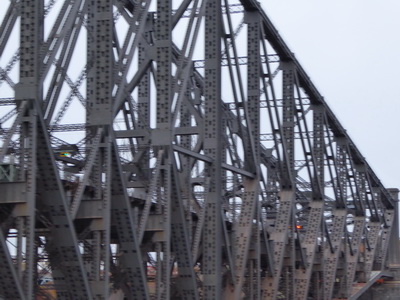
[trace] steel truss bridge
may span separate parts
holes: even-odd
[[[1,2],[0,37],[0,298],[13,299],[104,299],[355,299],[388,270],[388,248],[392,240],[396,201],[395,192],[385,189],[272,24],[256,0],[203,0],[9,0]]]

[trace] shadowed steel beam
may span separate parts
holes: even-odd
[[[118,152],[116,143],[113,141],[111,150],[112,156],[112,163],[113,167],[111,176],[112,180],[111,185],[111,194],[113,200],[111,204],[111,217],[114,223],[118,236],[119,251],[121,252],[120,262],[123,267],[123,276],[120,280],[121,287],[124,292],[126,297],[134,299],[138,299],[142,300],[149,299],[149,295],[141,253],[135,230],[135,222],[126,190],[126,184],[125,179],[121,177],[122,172],[120,163],[117,154]],[[114,272],[118,272],[116,268]]]
[[[19,299],[23,300],[27,299],[24,292],[19,278],[10,254],[8,249],[6,239],[1,229],[0,231],[0,242],[1,246],[0,251],[0,260],[1,264],[0,273],[2,279],[0,282],[0,295],[9,299]]]
[[[279,284],[283,265],[284,261],[285,250],[288,238],[288,230],[292,216],[292,212],[295,195],[294,191],[288,190],[283,190],[280,194],[280,208],[278,216],[277,216],[275,228],[271,235],[270,239],[273,243],[273,249],[272,249],[275,263],[273,273],[269,276],[264,278],[262,284],[262,299],[276,299],[278,292]]]
[[[221,35],[222,31],[221,24],[221,0],[207,1],[205,8],[205,34],[205,86],[207,87],[205,91],[205,122],[209,124],[204,130],[204,149],[205,155],[213,158],[213,163],[208,166],[207,171],[207,175],[210,179],[210,184],[207,193],[207,203],[205,203],[205,221],[203,231],[203,291],[205,299],[221,299],[222,293],[222,284],[221,280],[222,268],[222,262],[221,243],[222,239],[221,200],[221,165],[222,161],[221,144],[221,105],[220,101],[221,97],[221,72],[220,68],[221,50]]]

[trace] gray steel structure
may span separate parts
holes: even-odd
[[[0,16],[0,136],[0,298],[28,300],[46,294],[46,289],[56,291],[58,299],[213,299],[314,299],[355,298],[363,284],[368,287],[387,270],[387,255],[395,215],[393,195],[384,188],[268,18],[256,0],[227,1],[215,0],[57,0],[3,0]]]

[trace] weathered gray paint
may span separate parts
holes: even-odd
[[[334,297],[358,298],[354,284],[366,283],[363,296],[374,295],[387,286],[387,297],[393,297],[397,290],[396,284],[375,287],[376,276],[399,276],[400,259],[395,191],[387,192],[256,1],[244,0],[239,2],[203,0],[155,1],[156,12],[149,12],[152,1],[93,0],[63,1],[52,26],[49,21],[54,1],[22,1],[10,1],[0,27],[0,55],[15,51],[0,69],[0,115],[2,148],[0,152],[0,263],[0,297],[32,299],[38,288],[39,258],[50,264],[58,299],[107,299],[115,288],[114,298],[143,299],[276,299],[284,296],[295,299],[330,299]],[[12,30],[19,23],[20,45],[14,46]],[[15,240],[15,248],[10,251],[8,243]],[[157,273],[145,271],[154,266]],[[17,62],[20,73],[15,76]]]

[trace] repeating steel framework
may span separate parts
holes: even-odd
[[[0,19],[0,226],[0,298],[9,299],[75,299],[295,299],[356,298],[359,283],[371,284],[387,267],[387,254],[394,214],[394,197],[382,185],[259,5],[256,0],[45,0],[10,0],[1,2]]]

